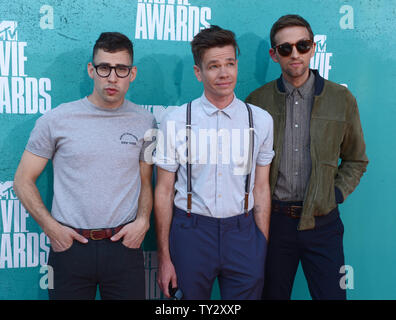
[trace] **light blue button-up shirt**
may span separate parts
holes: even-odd
[[[249,144],[249,120],[248,113],[245,103],[235,97],[229,106],[223,109],[219,109],[209,102],[203,93],[201,97],[192,101],[191,114],[191,149],[192,171],[192,213],[219,218],[226,218],[243,213],[246,176],[248,172]],[[166,115],[161,122],[157,138],[157,146],[153,162],[159,167],[170,172],[177,172],[177,177],[175,185],[176,193],[174,201],[176,206],[183,210],[187,209],[186,124],[186,115],[187,103]],[[263,166],[270,164],[274,155],[273,146],[273,124],[272,117],[264,110],[251,104],[254,128],[254,151],[251,169],[252,175],[249,198],[249,211],[254,205],[253,191],[256,165]]]

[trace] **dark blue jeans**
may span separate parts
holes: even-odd
[[[346,300],[346,290],[341,288],[340,283],[343,274],[340,274],[340,269],[344,264],[343,238],[344,228],[337,207],[330,214],[335,216],[324,217],[328,222],[325,224],[320,224],[322,217],[317,218],[318,226],[311,230],[298,231],[297,227],[299,220],[277,213],[271,213],[270,233],[266,266],[266,271],[265,282],[263,293],[263,299],[280,300],[289,300],[291,296],[293,284],[297,269],[300,261],[306,278],[312,299]]]
[[[95,299],[97,290],[99,288],[101,299],[145,299],[145,281],[144,258],[142,249],[129,249],[122,244],[122,241],[114,242],[108,239],[98,240],[99,241],[91,240],[85,245],[75,240],[70,249],[63,252],[54,252],[51,248],[47,264],[53,268],[54,276],[54,288],[48,290],[50,300],[86,300]]]
[[[183,291],[184,299],[209,300],[214,282],[217,276],[222,299],[260,299],[263,285],[266,250],[266,239],[255,223],[252,213],[247,216],[243,214],[234,217],[221,219],[192,214],[189,218],[183,210],[175,208],[170,233],[170,248],[171,258],[176,270],[178,287]]]

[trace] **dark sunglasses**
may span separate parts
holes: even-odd
[[[296,43],[292,44],[288,43],[287,42],[273,47],[274,50],[278,50],[278,52],[281,56],[285,57],[290,56],[293,50],[293,46],[295,46],[297,50],[300,54],[304,54],[308,52],[312,47],[313,45],[313,41],[311,40],[301,40]]]

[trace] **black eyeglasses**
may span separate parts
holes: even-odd
[[[275,50],[277,49],[279,54],[284,57],[290,56],[293,50],[293,46],[295,46],[298,52],[302,54],[306,53],[311,49],[313,45],[313,41],[311,40],[301,40],[296,43],[292,44],[291,44],[287,42],[273,47],[274,51]]]
[[[101,77],[105,78],[110,76],[112,69],[114,69],[116,74],[118,78],[123,78],[127,77],[130,73],[132,66],[128,66],[122,65],[111,66],[106,64],[101,64],[97,65],[93,65],[96,70],[97,74]]]

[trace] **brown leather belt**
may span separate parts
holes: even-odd
[[[299,219],[301,216],[301,214],[303,206],[301,205],[287,204],[287,202],[273,201],[272,204],[272,210],[273,212],[282,214],[295,219]]]
[[[74,230],[84,237],[88,239],[95,240],[101,240],[109,238],[120,231],[124,225],[123,225],[113,228],[93,229],[79,229],[73,228]]]

